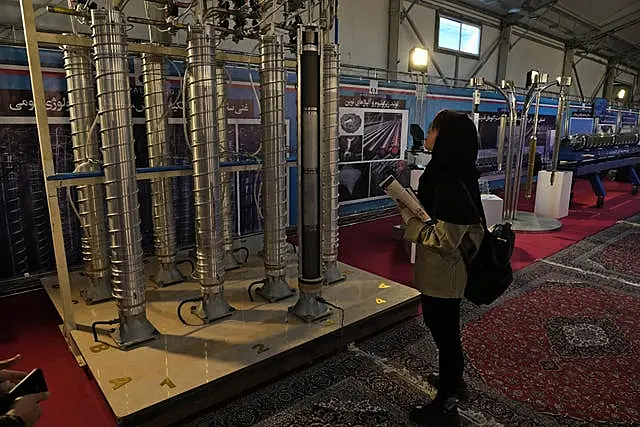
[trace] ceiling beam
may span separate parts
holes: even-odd
[[[627,28],[636,25],[640,22],[640,12],[637,17],[626,22],[618,25],[603,29],[600,34],[597,35],[593,38],[599,38],[614,34]]]
[[[525,0],[522,4],[521,9],[527,12],[532,13],[544,8],[550,7],[556,4],[558,0]]]
[[[600,24],[603,28],[614,24],[621,19],[624,19],[635,15],[640,12],[640,3],[635,3],[624,8],[607,17],[607,19]]]

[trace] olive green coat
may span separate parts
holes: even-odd
[[[471,260],[475,256],[482,241],[484,233],[483,228],[480,224],[472,225],[460,225],[439,221],[434,224],[426,224],[417,218],[413,218],[408,221],[404,239],[417,244],[414,274],[414,286],[424,295],[440,298],[463,298],[467,279],[467,271],[460,252],[460,246]]]

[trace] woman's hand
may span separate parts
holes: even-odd
[[[5,360],[0,360],[0,395],[8,393],[11,389],[21,381],[27,374],[26,372],[17,371],[5,369],[11,367],[15,363],[21,359],[21,355],[17,355],[12,358]]]
[[[22,419],[26,426],[30,427],[34,426],[41,416],[41,410],[39,403],[47,399],[50,393],[44,392],[45,393],[30,394],[16,399],[11,409],[7,414]]]

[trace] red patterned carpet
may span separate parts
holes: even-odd
[[[536,411],[588,421],[634,423],[640,421],[640,331],[637,324],[640,317],[640,300],[636,297],[628,296],[601,289],[576,285],[547,285],[491,310],[478,320],[467,324],[463,332],[464,347],[467,355],[486,383],[513,399],[531,405]]]
[[[634,276],[640,277],[640,263],[636,257],[640,252],[640,233],[632,233],[624,236],[613,244],[607,246],[598,256],[598,262],[605,268],[613,271],[617,273],[622,273]]]
[[[595,273],[599,275],[618,279],[630,284],[634,284],[640,287],[640,264],[637,257],[640,252],[640,226],[621,223],[573,245],[549,258],[549,261],[574,268]]]

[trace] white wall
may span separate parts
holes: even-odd
[[[491,46],[495,40],[499,37],[500,32],[497,28],[483,24],[482,30],[481,43],[480,49],[481,49],[480,57],[491,48]],[[476,74],[479,77],[485,77],[490,80],[494,80],[497,72],[498,60],[498,48],[496,48],[487,61],[478,71]],[[460,62],[460,74],[461,78],[466,78],[471,77],[470,74],[479,61],[466,58],[462,58]]]
[[[573,59],[577,62],[576,69],[583,91],[585,97],[590,98],[594,93],[594,91],[599,84],[606,70],[606,63],[603,63],[604,61],[597,59],[591,59],[587,58],[583,59],[576,57]],[[574,80],[569,92],[572,95],[579,96],[579,90],[574,74],[573,78]],[[602,93],[602,86],[595,95],[600,97]]]
[[[380,68],[387,68],[388,18],[388,0],[340,0],[339,5],[339,36],[341,48],[341,61],[346,64]]]
[[[526,84],[526,73],[533,69],[548,74],[550,79],[554,79],[562,74],[562,69],[564,53],[562,49],[553,48],[533,41],[526,38],[521,38],[509,53],[507,68],[507,79],[515,82],[518,87],[524,87]],[[512,44],[520,37],[516,32],[512,32]]]

